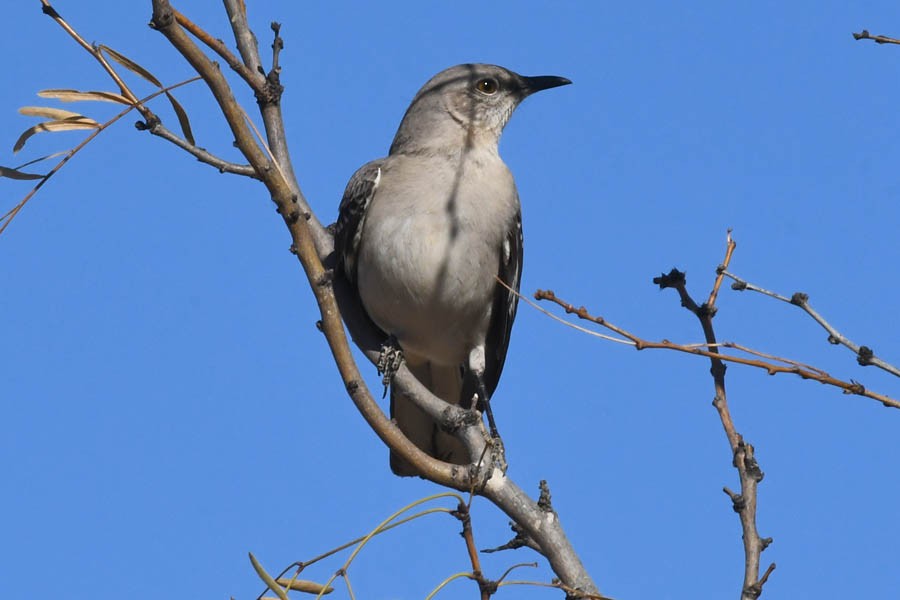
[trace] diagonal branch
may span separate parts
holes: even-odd
[[[601,335],[597,336],[612,341],[633,345],[637,350],[654,349],[670,350],[766,370],[768,375],[785,374],[794,374],[804,379],[814,381],[841,389],[846,394],[857,395],[873,399],[890,408],[900,408],[900,401],[885,395],[870,390],[858,382],[841,380],[830,375],[821,369],[790,359],[775,356],[732,342],[721,342],[714,344],[701,344],[708,348],[704,349],[695,344],[680,344],[665,340],[657,342],[646,340],[600,316],[591,315],[585,307],[577,307],[556,296],[552,290],[537,290],[533,296],[538,300],[546,300],[554,303],[561,307],[568,313],[606,328],[625,338],[628,341]],[[712,353],[712,348],[731,348],[776,362],[769,362],[717,352]],[[577,327],[575,328],[592,335],[597,332]],[[574,326],[569,321],[561,320],[564,324]],[[531,303],[527,297],[520,296],[524,301]],[[694,303],[693,307],[701,308]]]
[[[296,202],[301,212],[308,220],[311,233],[320,256],[325,257],[333,251],[333,240],[312,211],[301,189],[290,157],[284,125],[281,102],[283,90],[280,81],[280,69],[277,65],[277,55],[282,45],[278,29],[273,26],[275,37],[273,47],[276,51],[273,57],[273,68],[265,77],[267,94],[257,93],[257,99],[266,133],[266,139],[277,164],[281,169],[296,198]],[[256,72],[265,73],[260,57],[256,38],[249,26],[245,0],[224,0],[224,4],[238,49],[247,68]]]
[[[140,124],[139,128],[145,129],[151,134],[166,140],[195,157],[198,161],[211,166],[223,173],[237,174],[255,179],[260,179],[255,170],[249,165],[238,164],[229,162],[211,153],[206,150],[187,141],[164,126],[158,119],[147,126]]]
[[[257,95],[265,94],[265,79],[262,74],[249,68],[229,50],[222,40],[213,37],[202,28],[197,25],[186,16],[173,8],[174,17],[178,23],[222,58],[247,84]]]
[[[863,30],[859,33],[854,33],[852,34],[855,40],[859,41],[864,39],[871,40],[878,44],[900,44],[900,40],[891,37],[880,35],[871,35],[867,30]]]
[[[299,259],[318,303],[321,316],[319,327],[325,336],[349,395],[369,425],[388,447],[417,467],[422,476],[436,483],[462,490],[473,491],[489,499],[515,521],[521,524],[538,545],[563,583],[573,589],[596,595],[597,589],[565,535],[557,515],[543,512],[501,469],[494,468],[490,459],[487,467],[472,464],[468,469],[436,460],[420,450],[385,416],[362,379],[345,335],[342,316],[357,343],[371,361],[378,354],[381,340],[343,279],[335,279],[325,265],[331,266],[333,241],[308,208],[290,174],[286,144],[279,146],[284,132],[279,103],[261,104],[271,152],[277,162],[272,163],[266,150],[257,144],[224,76],[215,64],[201,51],[178,23],[169,0],[153,0],[152,27],[160,31],[202,77],[211,91],[235,137],[237,147],[256,171],[269,192],[291,235],[291,250]],[[414,378],[405,366],[400,366],[393,383],[428,414],[453,412],[452,407],[434,396]],[[242,2],[225,0],[245,64],[252,53],[253,37],[248,28]],[[466,444],[473,456],[481,456],[485,443],[482,424],[470,425],[462,417],[456,435]],[[288,304],[283,310],[293,310]]]
[[[801,292],[796,292],[789,298],[751,283],[724,269],[719,269],[719,275],[727,277],[734,281],[731,287],[735,290],[756,292],[783,302],[799,307],[821,326],[828,334],[828,342],[837,345],[842,345],[851,350],[857,357],[857,362],[862,366],[875,366],[895,376],[900,377],[900,369],[876,356],[871,348],[866,346],[857,344],[842,334],[810,305],[808,294]]]

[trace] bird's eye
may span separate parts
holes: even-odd
[[[499,87],[497,82],[492,79],[481,79],[476,84],[476,89],[481,92],[485,94],[490,95],[496,93]]]

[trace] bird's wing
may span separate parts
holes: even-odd
[[[518,295],[497,283],[490,323],[485,342],[485,368],[484,381],[489,397],[492,397],[499,380],[504,364],[508,348],[511,331],[518,304]],[[515,221],[505,237],[500,260],[498,277],[507,287],[519,292],[523,259],[523,239],[521,215],[520,210],[516,215]]]
[[[368,207],[380,182],[383,158],[366,164],[356,171],[349,181],[341,201],[335,231],[335,248],[339,268],[350,282],[355,286],[357,270],[357,258]]]

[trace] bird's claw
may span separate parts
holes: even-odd
[[[376,366],[378,374],[382,376],[382,383],[384,387],[383,397],[386,395],[391,382],[396,372],[402,364],[403,360],[403,354],[395,337],[391,334],[382,344],[378,360]]]

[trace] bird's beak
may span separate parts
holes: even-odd
[[[538,76],[530,77],[522,76],[522,86],[525,97],[536,92],[557,87],[571,84],[573,82],[567,78],[556,76]]]

